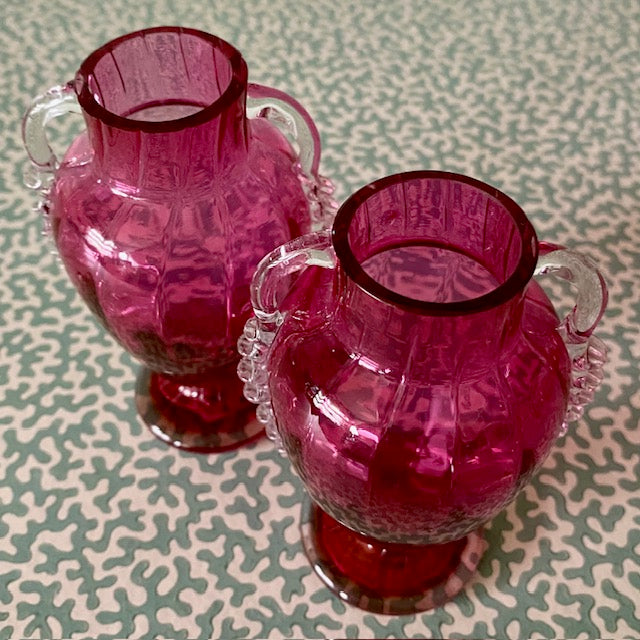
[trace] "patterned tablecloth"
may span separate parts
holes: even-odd
[[[241,638],[318,637],[640,637],[640,400],[639,381],[640,255],[640,6],[636,0],[527,0],[336,2],[330,0],[112,1],[99,4],[78,0],[27,0],[3,4],[0,32],[0,510],[0,638],[94,637]],[[23,151],[19,135],[20,116],[33,96],[70,78],[87,53],[119,34],[157,24],[178,24],[206,29],[237,45],[249,63],[250,79],[281,88],[299,98],[315,118],[324,139],[322,171],[337,183],[339,200],[374,178],[405,169],[440,168],[469,174],[496,185],[521,204],[542,237],[586,251],[599,263],[610,283],[610,304],[599,335],[611,346],[606,380],[586,415],[558,444],[533,482],[487,528],[488,549],[478,573],[457,599],[438,610],[410,617],[379,617],[342,604],[323,587],[303,556],[297,523],[303,488],[288,464],[266,441],[223,455],[200,456],[180,453],[155,440],[139,422],[132,401],[137,364],[96,324],[72,287],[32,209],[35,197],[22,186]]]

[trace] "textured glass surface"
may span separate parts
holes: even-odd
[[[50,199],[55,242],[71,277],[90,307],[130,352],[155,370],[182,375],[210,369],[235,358],[235,342],[248,313],[248,284],[257,261],[271,248],[310,227],[304,194],[292,167],[294,159],[287,141],[267,122],[248,123],[244,115],[245,87],[235,93],[234,100],[202,123],[167,132],[149,132],[110,125],[110,118],[100,119],[87,116],[88,132],[72,144],[57,174]],[[94,69],[82,81],[95,88],[96,98],[110,113],[126,116],[166,101],[173,111],[183,104],[204,106],[213,103],[230,83],[230,62],[210,40],[172,32],[129,38],[98,58]]]

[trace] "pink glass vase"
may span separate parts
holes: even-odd
[[[206,452],[231,448],[260,435],[264,429],[253,418],[253,406],[245,400],[235,373],[238,357],[234,346],[250,313],[249,286],[256,264],[266,253],[287,240],[325,224],[332,214],[331,183],[318,176],[319,135],[307,112],[293,99],[274,89],[247,83],[247,67],[239,52],[225,41],[200,31],[176,27],[159,27],[128,34],[104,45],[83,62],[73,81],[34,100],[23,121],[23,138],[31,161],[26,183],[42,193],[41,207],[69,276],[90,308],[121,345],[146,365],[138,379],[136,399],[140,415],[157,436],[177,447]],[[87,127],[58,162],[47,140],[46,125],[51,118],[70,112],[82,112]]]
[[[491,186],[461,175],[424,171],[390,176],[363,188],[345,202],[337,213],[332,232],[313,233],[285,244],[261,261],[253,281],[252,295],[255,317],[249,320],[239,344],[239,371],[248,398],[259,404],[257,416],[287,453],[314,503],[304,512],[302,533],[306,551],[318,574],[341,598],[373,612],[408,613],[437,606],[454,596],[473,573],[485,548],[480,527],[510,502],[545,459],[556,437],[581,414],[602,378],[605,347],[592,333],[604,310],[607,296],[603,279],[588,259],[575,252],[538,243],[533,227],[515,202]],[[576,305],[562,322],[534,277],[549,273],[571,281],[577,292]]]

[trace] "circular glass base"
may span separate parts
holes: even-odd
[[[399,615],[416,613],[441,606],[456,596],[474,573],[486,548],[481,529],[472,532],[463,538],[449,543],[433,545],[414,545],[383,542],[353,531],[329,516],[307,498],[302,508],[301,533],[305,551],[315,571],[328,588],[344,601],[370,612]]]
[[[144,367],[140,370],[136,385],[136,404],[139,415],[154,435],[163,441],[177,448],[198,453],[211,453],[234,449],[258,438],[264,434],[264,428],[255,418],[255,407],[242,396],[242,384],[235,374],[236,362],[206,375],[180,376],[171,376],[155,373]]]

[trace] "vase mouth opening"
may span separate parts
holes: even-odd
[[[502,304],[522,293],[533,275],[538,255],[538,244],[535,230],[518,204],[498,189],[465,175],[441,171],[424,170],[390,175],[363,187],[346,200],[337,213],[332,232],[333,245],[341,268],[347,277],[373,298],[405,310],[425,315],[460,315],[480,312]]]
[[[198,126],[213,119],[241,98],[246,90],[248,74],[246,64],[239,51],[222,39],[202,31],[183,27],[170,26],[145,29],[124,35],[107,43],[89,55],[81,65],[74,80],[74,86],[81,108],[88,114],[114,128],[153,133],[171,132]]]

